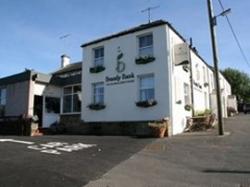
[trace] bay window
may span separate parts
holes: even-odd
[[[64,88],[63,91],[63,113],[77,113],[81,112],[81,85],[76,85],[72,86],[69,86]]]

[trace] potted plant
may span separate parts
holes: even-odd
[[[157,138],[164,138],[165,134],[167,134],[168,126],[168,120],[161,120],[163,121],[158,121],[151,123],[149,123],[149,126],[152,130],[153,136]]]

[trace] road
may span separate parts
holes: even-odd
[[[217,129],[203,133],[191,133],[179,135],[172,138],[155,141],[148,145],[141,151],[132,157],[115,167],[98,180],[90,182],[87,187],[107,186],[112,187],[124,187],[128,186],[145,187],[194,187],[198,186],[211,187],[250,187],[250,115],[240,115],[235,117],[225,120],[225,130],[231,134],[221,137],[217,136]]]
[[[164,139],[138,139],[130,137],[90,136],[54,136],[32,137],[13,137],[0,136],[0,187],[69,187],[126,187],[130,186],[141,187],[194,187],[198,186],[227,187],[250,187],[250,115],[240,115],[225,120],[225,130],[231,134],[221,137],[217,136],[217,129],[206,132],[192,133],[188,133]]]

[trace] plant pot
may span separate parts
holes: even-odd
[[[153,134],[153,136],[156,138],[164,138],[166,130],[166,127],[154,127],[152,128]]]

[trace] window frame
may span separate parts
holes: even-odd
[[[138,99],[140,102],[152,100],[155,100],[155,75],[152,73],[148,74],[138,75]],[[152,78],[153,80],[153,86],[143,87],[142,89],[142,83],[140,82],[144,79],[146,79],[147,78]],[[142,95],[142,91],[146,91],[144,90],[153,90],[153,98],[146,98],[144,101]]]
[[[152,56],[154,55],[154,37],[152,32],[148,32],[150,33],[145,33],[141,35],[137,36],[137,47],[138,55],[139,57]],[[148,37],[146,36],[152,36],[152,44],[147,46],[141,47],[140,46],[140,39],[144,37]],[[151,54],[143,55],[141,54],[141,50],[144,50],[149,48],[153,49],[151,50]]]
[[[190,105],[191,103],[191,98],[190,89],[190,85],[189,84],[184,82],[183,85],[183,91],[184,101],[184,105]]]
[[[92,63],[94,67],[100,66],[104,66],[104,62],[105,52],[104,46],[100,46],[92,49],[93,51],[93,63]],[[95,55],[97,50],[101,50],[99,49],[103,49],[103,56],[96,58]],[[100,59],[102,63],[100,64],[96,62],[99,61]]]
[[[105,101],[105,93],[104,82],[95,82],[97,83],[92,83],[92,104],[99,104],[104,105]],[[98,91],[98,95],[95,90],[95,88],[96,90],[98,85],[102,85],[100,86],[103,88],[103,92],[101,95]],[[99,99],[101,98],[97,99],[96,97],[98,96],[99,98],[100,96],[103,98]],[[103,100],[100,102],[95,102],[98,100]]]
[[[63,86],[62,95],[62,102],[61,113],[66,115],[67,114],[80,114],[82,110],[81,107],[82,109],[82,100],[81,98],[79,99],[81,103],[80,106],[80,111],[74,111],[74,97],[75,95],[79,95],[80,94],[76,92],[75,94],[74,89],[74,87],[79,86],[80,86],[81,90],[80,95],[82,98],[82,89],[81,84],[75,84],[73,85],[68,85],[64,87]],[[70,112],[64,112],[64,100],[65,96],[71,96],[71,103]],[[71,88],[71,92],[66,94],[64,93],[64,89],[66,88]]]

